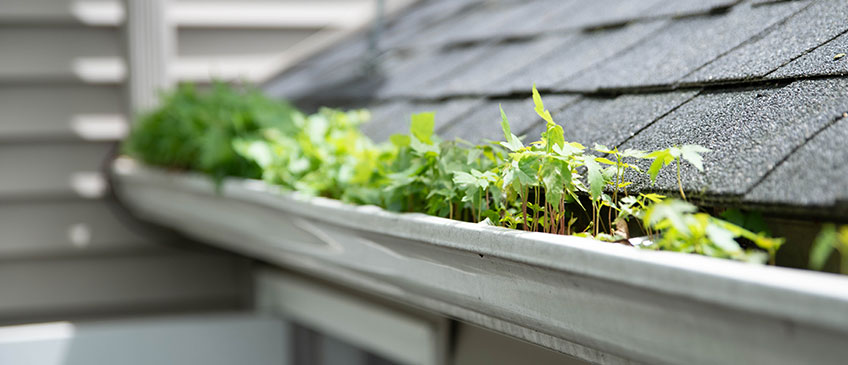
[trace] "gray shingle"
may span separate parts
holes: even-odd
[[[590,4],[581,4],[580,8],[570,12],[561,19],[561,24],[565,25],[571,28],[579,28],[596,27],[617,24],[633,20],[642,17],[648,9],[657,4],[663,2],[663,0],[630,1],[626,0],[602,0],[600,1],[591,1]]]
[[[512,32],[519,34],[534,34],[546,32],[552,32],[590,28],[622,24],[645,16],[647,11],[653,6],[667,0],[594,0],[592,1],[579,1],[572,4],[568,3],[561,7],[550,9],[549,14],[546,15],[549,20],[544,22],[529,21],[516,25]]]
[[[848,150],[844,147],[848,138],[848,119],[843,118],[828,127],[801,147],[772,172],[745,197],[745,201],[770,204],[806,205],[827,207],[848,201],[848,163]]]
[[[276,77],[268,82],[263,86],[263,90],[269,95],[276,98],[285,99],[291,99],[299,95],[308,93],[311,89],[313,78],[313,71],[308,65],[302,64],[289,69],[284,73]]]
[[[323,52],[318,53],[272,80],[264,85],[264,89],[272,96],[290,99],[309,94],[319,85],[348,80],[360,76],[362,73],[367,50],[367,42],[363,39],[356,38],[345,40]]]
[[[489,86],[492,81],[523,68],[528,64],[546,55],[569,41],[569,37],[541,37],[525,42],[516,42],[494,45],[486,52],[471,61],[463,67],[458,68],[441,78],[429,83],[427,87],[421,90],[422,94],[431,97],[442,97],[448,95],[492,94],[493,90]]]
[[[704,157],[705,172],[701,173],[686,164],[683,168],[683,184],[687,191],[716,195],[740,196],[794,149],[848,107],[848,96],[844,91],[848,85],[848,80],[802,80],[783,87],[727,91],[701,94],[644,130],[624,144],[624,148],[635,148],[649,150],[662,149],[673,145],[696,144],[712,149]],[[661,172],[656,185],[658,189],[676,191],[676,180],[674,172],[669,169]],[[639,179],[638,183],[643,187],[647,186],[646,179]]]
[[[499,141],[503,140],[503,133],[501,127],[501,117],[498,105],[502,106],[511,125],[513,133],[520,136],[534,124],[543,122],[534,111],[534,105],[531,98],[524,99],[494,100],[485,103],[468,113],[467,118],[458,119],[438,131],[446,140],[458,137],[472,142],[479,143],[488,140],[494,140]],[[544,99],[546,108],[553,113],[577,100],[577,96],[565,95],[549,96]],[[529,136],[530,139],[538,136]]]
[[[415,47],[439,47],[452,44],[499,38],[511,35],[516,24],[521,24],[550,9],[558,7],[559,0],[538,0],[534,1],[498,2],[491,2],[477,7],[474,11],[455,21],[443,23],[438,26],[430,28],[411,41]]]
[[[455,16],[465,13],[465,11],[478,5],[483,0],[438,0],[420,2],[404,12],[397,18],[391,20],[381,36],[380,41],[380,46],[384,48],[390,48],[410,46],[412,41],[422,32],[442,22],[449,21]]]
[[[560,23],[562,18],[568,13],[588,4],[585,0],[555,0],[542,12],[533,15],[532,21],[519,21],[502,30],[513,36],[531,36],[554,31],[564,29]]]
[[[766,5],[781,2],[786,1],[788,0],[752,0],[751,3],[755,5]]]
[[[379,98],[408,97],[416,97],[423,94],[425,85],[472,61],[488,50],[488,46],[483,45],[450,50],[445,52],[435,51],[415,54],[411,57],[398,63],[385,72],[385,81],[375,93]]]
[[[555,121],[563,126],[566,140],[580,143],[591,148],[595,143],[613,147],[619,145],[639,131],[657,119],[693,97],[698,91],[678,91],[677,92],[637,95],[622,95],[615,98],[598,98],[594,97],[584,98],[557,113],[552,113]],[[545,130],[543,125],[539,125],[526,133],[535,137]],[[548,97],[543,96],[543,100],[547,101]]]
[[[435,112],[435,130],[439,131],[454,123],[458,122],[469,116],[471,111],[479,107],[484,104],[483,99],[477,98],[458,98],[440,102],[414,103],[413,108],[418,112]]]
[[[658,3],[653,6],[646,11],[645,15],[653,17],[681,16],[708,13],[716,9],[728,8],[740,2],[740,0],[666,0]]]
[[[828,77],[848,75],[848,56],[834,60],[835,55],[848,52],[848,4],[845,0],[792,1],[746,0],[629,0],[440,0],[421,4],[389,24],[382,45],[406,47],[384,53],[379,75],[363,77],[362,61],[368,46],[364,32],[315,57],[266,85],[271,94],[302,97],[303,105],[327,104],[357,106],[368,103],[362,99],[374,94],[381,102],[372,107],[373,120],[362,129],[379,142],[396,133],[407,133],[412,112],[436,111],[436,130],[446,138],[459,137],[473,141],[502,140],[498,103],[502,103],[515,132],[535,141],[544,127],[528,97],[500,98],[527,92],[534,81],[542,90],[585,92],[581,95],[542,95],[546,105],[564,128],[566,139],[590,146],[596,143],[625,148],[656,149],[693,142],[713,149],[706,155],[704,174],[685,164],[682,171],[688,194],[758,204],[839,207],[847,213],[828,208],[826,213],[848,217],[848,154],[842,146],[848,138],[848,118],[834,122],[834,117],[848,110],[848,78]],[[661,174],[655,189],[676,191],[676,178],[672,167]],[[707,84],[706,91],[686,90],[650,93],[649,87],[678,87]],[[584,95],[588,91],[626,92],[620,96]],[[648,179],[638,176],[636,188],[647,188]],[[730,7],[727,13],[707,15],[712,9]],[[729,88],[720,83],[758,81]],[[761,79],[782,79],[768,84]],[[506,42],[503,38],[524,37]]]
[[[371,120],[362,126],[363,133],[370,137],[373,141],[380,142],[387,140],[391,135],[399,133],[406,133],[409,129],[409,125],[408,121],[413,111],[412,103],[404,102],[390,102],[376,105],[369,108],[371,115]]]
[[[659,85],[672,85],[684,76],[754,36],[798,10],[804,3],[787,2],[774,5],[755,7],[746,4],[735,7],[730,13],[708,17],[695,17],[682,19],[659,31],[638,45],[591,69],[581,75],[562,84],[563,88],[575,90],[587,90],[643,87]]]
[[[841,0],[820,0],[810,3],[808,7],[789,18],[785,23],[777,26],[763,37],[747,43],[710,63],[682,80],[689,83],[701,83],[719,80],[735,80],[759,78],[842,33],[848,28],[848,2]]]
[[[585,1],[576,0],[554,0],[541,11],[535,12],[532,17],[533,21],[516,22],[507,27],[499,27],[496,34],[500,36],[510,35],[515,36],[522,36],[573,30],[609,27],[641,20],[708,13],[715,9],[728,7],[740,2],[740,0],[606,0]]]
[[[406,102],[406,101],[382,103],[370,108],[372,116],[371,121],[363,126],[363,132],[375,141],[379,142],[387,140],[391,135],[399,133],[408,133],[412,114],[424,112],[435,112],[435,129],[438,130],[452,123],[483,103],[481,99],[464,98],[466,99],[455,99],[443,102],[421,103]]]
[[[488,83],[485,87],[493,92],[503,93],[528,90],[534,82],[539,88],[550,89],[555,89],[559,82],[578,74],[589,67],[610,57],[633,45],[651,33],[661,28],[667,22],[661,21],[634,24],[620,28],[568,35],[569,39],[551,53],[541,57],[531,64],[503,77]]]
[[[831,75],[848,75],[848,57],[845,56],[837,57],[837,55],[848,53],[848,33],[844,33],[830,41],[810,52],[798,58],[765,77],[769,79],[792,78]]]

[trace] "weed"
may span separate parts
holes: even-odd
[[[434,134],[434,113],[412,114],[409,134],[392,135],[388,143],[375,144],[361,133],[359,127],[370,117],[365,110],[345,112],[326,108],[307,116],[284,103],[277,103],[252,90],[240,91],[218,83],[208,94],[186,86],[165,97],[162,108],[143,117],[125,144],[125,152],[150,164],[203,171],[219,180],[225,176],[257,178],[289,189],[359,204],[374,204],[393,211],[416,212],[531,231],[585,236],[607,241],[630,243],[631,228],[649,235],[647,248],[693,253],[747,261],[774,261],[774,256],[783,241],[710,216],[685,201],[681,171],[682,160],[703,171],[702,154],[710,151],[698,145],[675,146],[655,151],[623,150],[595,144],[591,150],[578,143],[565,141],[563,127],[555,122],[534,85],[532,92],[535,111],[546,125],[538,140],[526,144],[512,132],[507,114],[500,110],[504,142],[475,145],[461,140],[445,141]],[[653,183],[661,169],[674,164],[681,201],[650,193],[630,194],[625,172],[647,175]],[[838,245],[827,235],[817,247],[816,264],[834,248],[848,252],[847,240]],[[737,239],[751,240],[760,250],[744,250]],[[636,164],[641,159],[653,160],[645,173]]]
[[[840,254],[840,270],[842,274],[848,274],[848,225],[844,225],[837,228],[834,224],[825,224],[814,242],[810,254],[809,263],[811,268],[815,270],[821,270],[835,249]]]

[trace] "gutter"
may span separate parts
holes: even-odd
[[[190,173],[169,173],[122,158],[115,161],[112,173],[116,192],[132,211],[144,218],[171,227],[209,243],[287,268],[313,275],[497,331],[595,363],[768,363],[772,364],[841,363],[848,355],[844,340],[848,334],[848,278],[839,275],[757,265],[686,254],[650,251],[576,237],[525,232],[462,222],[419,214],[397,214],[371,206],[352,206],[334,200],[302,196],[255,180],[229,179],[218,190],[206,176]]]

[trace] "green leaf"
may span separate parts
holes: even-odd
[[[594,158],[590,156],[586,156],[582,159],[588,171],[587,176],[590,187],[590,194],[592,199],[595,200],[599,199],[602,193],[602,190],[605,183],[604,180],[600,165],[596,162]]]
[[[727,253],[733,254],[741,252],[741,248],[734,238],[734,234],[726,229],[714,224],[708,224],[706,228],[705,232],[710,241]]]
[[[603,153],[608,154],[614,153],[614,151],[610,150],[607,146],[598,144],[596,144],[592,147],[595,151]]]
[[[595,161],[605,164],[610,165],[617,165],[617,163],[610,160],[606,158],[602,157],[599,157],[595,158]]]
[[[407,135],[399,134],[395,134],[390,136],[390,140],[392,144],[398,147],[406,147],[410,145],[410,137]]]
[[[659,172],[664,165],[662,159],[655,159],[649,168],[648,173],[652,184],[656,183],[656,176],[657,178]]]
[[[700,154],[712,151],[702,146],[696,145],[689,145],[685,145],[680,148],[681,153],[680,157],[687,161],[695,167],[700,171],[703,171],[703,158]]]
[[[560,126],[552,123],[548,123],[546,131],[545,136],[547,147],[547,152],[551,154],[554,150],[552,148],[559,147],[561,151],[565,144],[563,128]]]
[[[370,180],[377,169],[376,152],[374,151],[364,151],[362,155],[356,159],[355,165],[353,169],[353,174],[352,183],[359,184],[365,184]]]
[[[687,234],[691,233],[686,223],[685,214],[693,213],[697,211],[696,207],[690,203],[674,199],[668,199],[650,206],[646,212],[644,220],[651,226],[656,226],[663,221],[668,221],[676,229],[680,232]]]
[[[640,196],[644,197],[650,200],[655,203],[659,203],[660,202],[666,197],[664,196],[659,194],[653,193],[650,193],[646,194],[640,194]]]
[[[532,96],[535,107],[535,112],[544,120],[548,123],[554,124],[554,122],[549,111],[545,110],[541,97],[534,83],[532,90]]]
[[[649,159],[654,159],[648,171],[649,176],[651,180],[652,184],[655,183],[657,175],[663,167],[669,164],[674,161],[674,157],[672,153],[672,148],[668,149],[654,151],[644,156],[644,158]]]
[[[562,171],[570,171],[564,166],[564,162],[555,160],[545,164],[544,164],[541,171],[542,179],[545,189],[545,195],[547,202],[553,205],[559,204],[559,202],[563,195],[565,189],[566,179],[563,175]]]
[[[461,186],[465,187],[475,185],[477,181],[477,178],[470,174],[462,171],[458,171],[453,173],[453,182]]]
[[[517,161],[512,161],[511,164],[504,168],[503,177],[503,187],[506,189],[511,188],[517,191],[518,190],[516,185],[517,179],[516,173],[517,167]]]
[[[585,149],[584,145],[574,142],[564,143],[562,146],[553,145],[553,152],[561,156],[566,157],[582,154]]]
[[[413,150],[417,153],[422,156],[436,156],[440,153],[438,146],[433,144],[420,141],[417,137],[410,140],[410,145]]]
[[[646,154],[644,151],[633,149],[625,149],[625,150],[620,152],[620,153],[622,157],[639,158],[644,158]]]
[[[825,224],[815,239],[810,252],[809,259],[809,265],[811,269],[818,270],[822,269],[838,243],[838,237],[836,227],[832,224]]]
[[[536,176],[536,172],[538,168],[538,162],[539,162],[537,157],[529,157],[529,156],[519,160],[517,166],[518,167],[516,175],[522,185],[530,185],[536,183],[538,180]]]
[[[411,118],[411,126],[410,130],[412,135],[416,137],[420,141],[426,144],[433,144],[431,137],[433,136],[434,128],[434,113],[430,112],[413,114]]]
[[[273,160],[273,155],[270,147],[266,141],[256,141],[234,140],[233,145],[234,149],[240,154],[245,157],[251,159],[263,168],[269,168]]]
[[[483,151],[479,149],[473,149],[469,150],[467,155],[466,158],[466,163],[467,165],[471,165],[475,163],[478,158],[482,155]]]
[[[500,113],[502,117],[502,121],[501,123],[505,138],[506,142],[501,142],[501,145],[513,152],[523,149],[524,147],[523,143],[518,139],[518,137],[511,133],[511,129],[506,115],[504,111],[499,104]]]

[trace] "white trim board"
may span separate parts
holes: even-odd
[[[353,206],[326,199],[304,197],[258,181],[231,179],[218,191],[208,177],[192,174],[169,174],[121,160],[114,166],[118,192],[136,213],[216,245],[373,294],[377,294],[454,317],[593,362],[608,363],[646,362],[699,364],[749,362],[792,364],[814,360],[819,363],[841,363],[848,355],[843,339],[848,335],[848,277],[793,269],[754,265],[687,254],[651,251],[574,237],[524,232],[449,220],[420,214],[396,214],[371,206]]]

